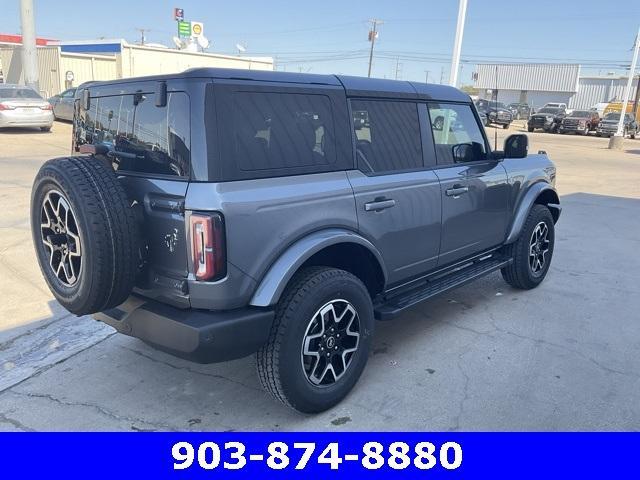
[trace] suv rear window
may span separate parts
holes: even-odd
[[[319,95],[242,92],[235,92],[234,97],[234,116],[235,150],[240,171],[276,170],[327,165],[335,163],[335,147],[331,102],[327,96]]]
[[[156,107],[153,94],[132,94],[92,98],[90,108],[80,120],[76,133],[76,145],[87,143],[107,146],[114,170],[118,171],[154,175],[163,175],[188,177],[190,168],[189,107],[188,96],[183,92],[173,92],[169,93],[166,107]]]

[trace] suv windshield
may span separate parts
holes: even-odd
[[[543,108],[537,113],[542,113],[557,114],[562,112],[562,109],[558,108],[553,108],[545,107],[547,108]]]
[[[7,99],[40,99],[42,98],[38,93],[33,90],[29,88],[0,88],[0,98]]]
[[[587,111],[574,111],[572,114],[573,117],[584,118],[590,118],[591,116],[591,112]]]
[[[610,113],[605,116],[605,120],[612,120],[616,121],[620,119],[620,113],[612,112],[614,113]]]

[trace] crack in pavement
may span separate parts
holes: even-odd
[[[72,407],[80,407],[91,408],[107,418],[121,422],[131,422],[130,429],[140,429],[135,424],[139,424],[150,427],[154,430],[165,430],[175,431],[180,429],[166,424],[150,422],[139,418],[125,416],[121,416],[97,404],[85,402],[74,402],[68,401],[55,397],[50,394],[44,394],[27,392],[23,392],[12,389],[5,393],[27,398],[44,399],[63,406]],[[150,429],[143,429],[146,431]]]
[[[17,420],[9,417],[6,414],[0,413],[0,423],[9,424],[13,426],[19,430],[27,432],[34,432],[37,431],[33,429],[29,427],[28,427]]]
[[[212,378],[224,380],[226,381],[263,394],[265,393],[262,389],[254,387],[222,375],[198,371],[188,366],[178,366],[162,360],[153,357],[137,350],[120,345],[119,347],[149,360],[169,367],[176,370],[183,370],[195,374]]]

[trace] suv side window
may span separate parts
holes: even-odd
[[[420,129],[417,104],[412,102],[368,100],[351,100],[358,167],[362,172],[375,174],[408,171],[422,168],[423,164]]]
[[[311,94],[254,92],[235,92],[234,97],[235,110],[234,114],[235,150],[240,170],[250,172],[264,170],[296,169],[302,167],[320,167],[334,164],[336,160],[335,143],[331,102],[327,96]]]
[[[443,104],[429,103],[428,108],[438,164],[452,164],[458,162],[468,162],[485,160],[487,156],[486,144],[475,116],[470,105],[456,104]],[[464,156],[454,157],[455,152],[464,152]],[[462,145],[468,145],[472,148],[458,148]]]
[[[167,107],[155,107],[153,94],[120,95],[92,98],[90,110],[85,113],[78,126],[77,145],[86,143],[106,145],[111,153],[110,157],[114,169],[125,172],[140,173],[188,177],[190,172],[189,103],[187,95],[182,92],[171,92],[168,96]]]

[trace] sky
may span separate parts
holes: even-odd
[[[110,0],[99,3],[80,3],[76,0],[34,0],[37,36],[63,40],[78,40],[102,38],[123,38],[132,43],[140,40],[139,28],[150,29],[145,33],[147,41],[171,46],[177,27],[173,17],[173,7],[184,8],[185,19],[204,23],[204,33],[212,43],[209,52],[235,54],[238,42],[246,46],[246,55],[273,56],[278,70],[359,75],[367,76],[370,43],[366,41],[371,19],[382,19],[375,47],[372,76],[422,81],[448,82],[458,9],[458,0],[394,0],[390,1],[330,0],[309,1],[253,0],[174,0]],[[552,62],[581,64],[583,74],[624,73],[631,61],[633,41],[640,24],[640,0],[468,0],[459,84],[472,84],[471,76],[476,63]],[[20,33],[20,0],[0,0],[0,33]]]

